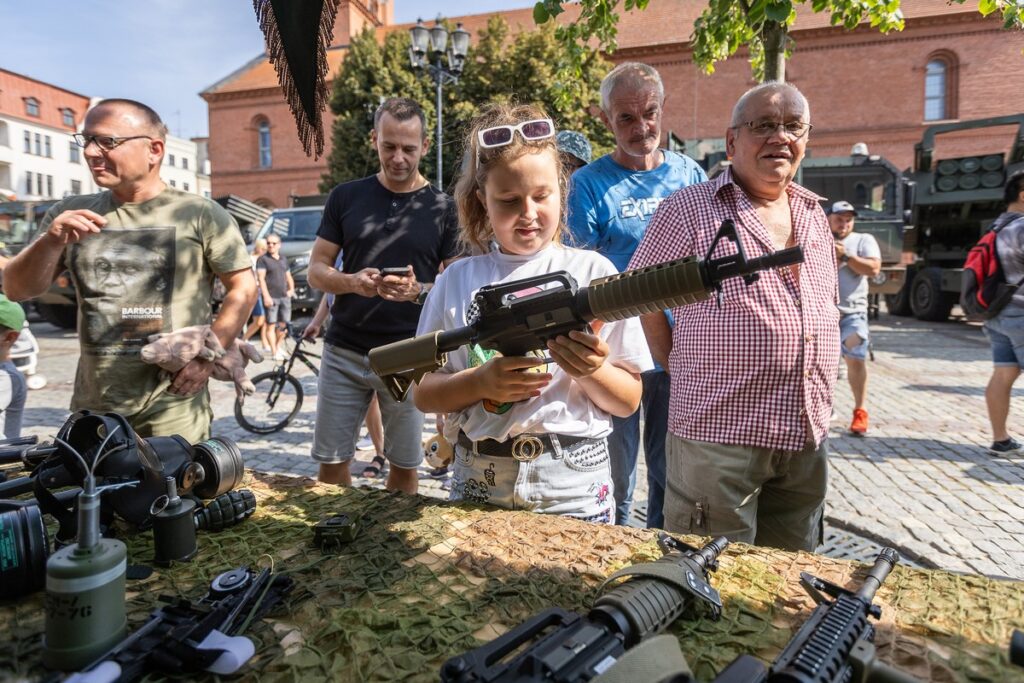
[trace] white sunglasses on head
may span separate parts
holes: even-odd
[[[489,149],[509,145],[513,140],[515,132],[519,132],[524,141],[535,141],[550,138],[555,135],[555,128],[551,119],[538,119],[525,121],[516,125],[504,125],[489,127],[478,132],[478,149]]]

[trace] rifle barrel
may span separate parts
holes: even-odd
[[[895,549],[886,547],[881,551],[863,583],[857,592],[857,596],[863,599],[870,605],[877,590],[898,562],[900,558],[898,553]]]

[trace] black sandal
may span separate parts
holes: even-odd
[[[361,476],[365,478],[374,479],[383,477],[387,471],[388,465],[388,461],[383,457],[379,455],[375,455],[372,459],[370,464],[366,466],[362,472]]]

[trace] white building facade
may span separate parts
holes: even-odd
[[[11,72],[0,69],[0,191],[10,198],[30,200],[53,199],[96,190],[81,152],[71,137],[79,128],[90,101],[88,97]]]
[[[98,191],[84,159],[83,151],[74,141],[72,135],[80,130],[87,110],[102,98],[92,98],[0,68],[0,194],[7,198],[31,201],[51,200]],[[168,135],[161,177],[170,186],[186,192],[209,196],[209,163],[198,142]]]

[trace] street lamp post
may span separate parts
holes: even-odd
[[[410,61],[414,69],[427,71],[435,82],[437,120],[435,141],[437,152],[436,186],[439,190],[443,190],[442,145],[443,141],[442,124],[442,94],[443,86],[457,81],[462,72],[469,47],[470,35],[459,22],[456,29],[450,34],[438,18],[431,29],[424,26],[422,20],[418,19],[416,26],[410,28],[411,45],[409,49]],[[443,56],[447,56],[447,67],[442,60]]]

